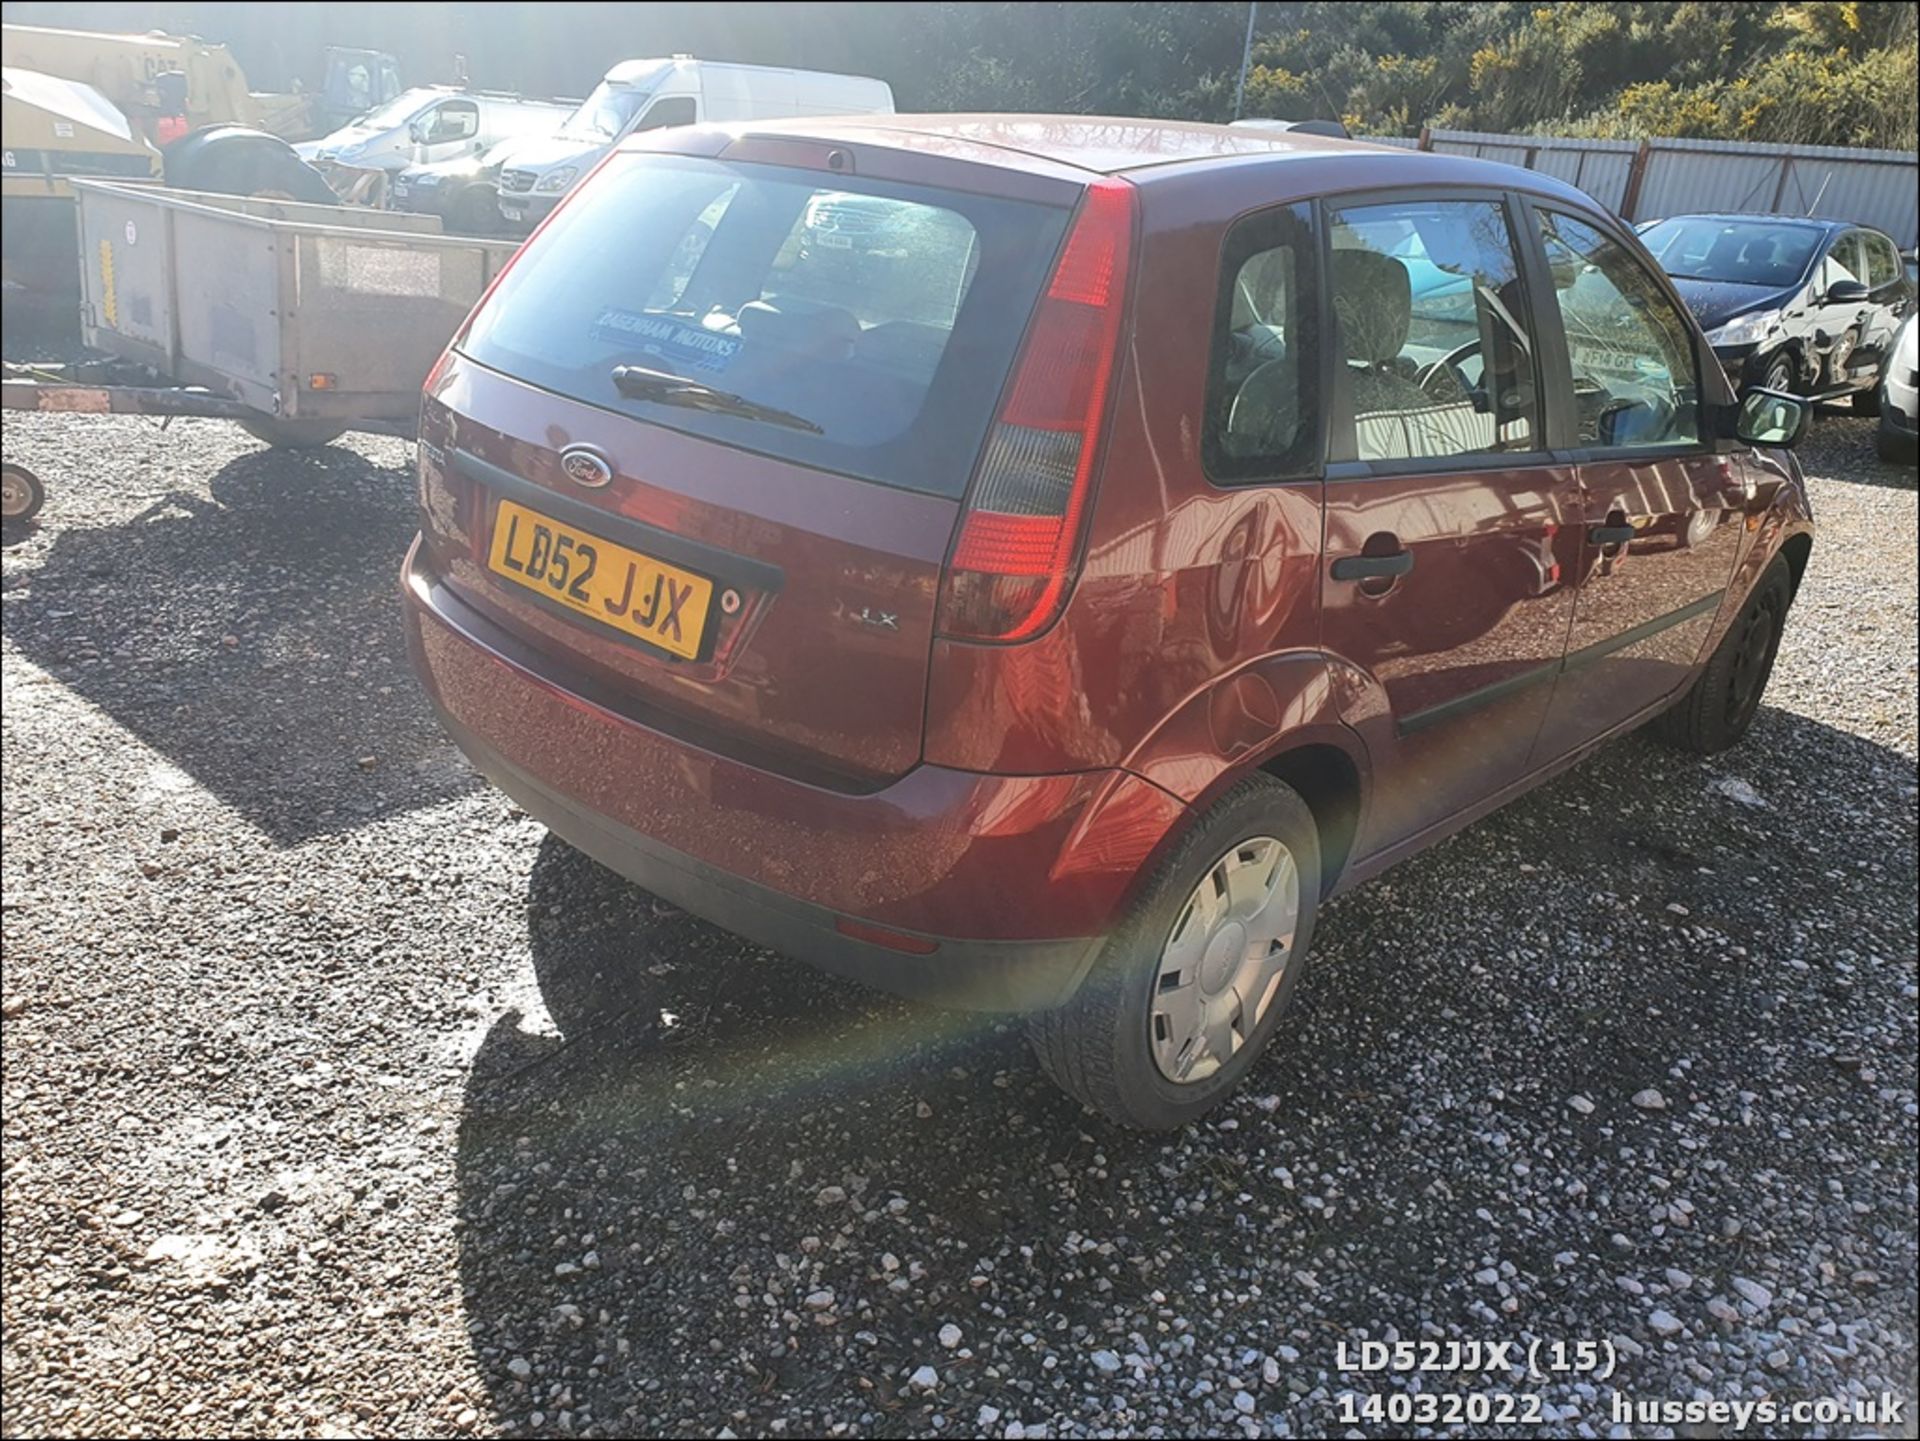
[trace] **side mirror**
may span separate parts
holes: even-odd
[[[1749,444],[1789,448],[1797,445],[1804,433],[1811,415],[1811,401],[1776,390],[1757,389],[1747,393],[1741,402],[1735,424],[1735,436]]]
[[[413,120],[409,125],[409,138],[415,144],[429,144],[431,139],[432,120],[424,117]]]
[[[1871,295],[1869,289],[1862,281],[1854,279],[1841,279],[1835,281],[1828,289],[1825,298],[1826,303],[1840,305],[1866,303]]]
[[[1601,444],[1610,447],[1625,445],[1651,438],[1651,434],[1657,427],[1658,413],[1652,405],[1641,399],[1617,399],[1607,405],[1596,418],[1596,428]]]

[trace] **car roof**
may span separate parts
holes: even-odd
[[[1274,200],[1365,189],[1434,185],[1518,189],[1605,214],[1590,196],[1556,177],[1494,161],[1320,135],[1128,117],[1033,114],[917,114],[865,113],[853,115],[746,121],[647,132],[623,141],[624,148],[706,153],[711,143],[801,140],[875,146],[941,156],[1042,178],[1084,184],[1091,176],[1122,175],[1139,186],[1218,173],[1273,169]]]
[[[1061,167],[1102,175],[1212,158],[1380,150],[1386,147],[1328,137],[1220,126],[1194,122],[1079,115],[960,113],[907,114],[874,113],[752,122],[723,128],[754,135],[845,140],[918,149],[940,149],[977,156],[981,148],[1002,152],[1001,165],[1021,169],[1024,163],[1051,170]]]
[[[1699,220],[1788,225],[1825,231],[1855,228],[1872,229],[1853,222],[1823,217],[1814,217],[1779,214],[1746,212],[1685,212],[1662,217],[1660,223],[1683,220]]]

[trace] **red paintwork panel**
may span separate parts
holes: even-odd
[[[1373,679],[1343,710],[1373,759],[1377,783],[1359,848],[1362,854],[1404,838],[1525,773],[1533,740],[1554,693],[1551,676],[1452,719],[1433,720],[1447,705],[1470,702],[1489,687],[1517,683],[1560,661],[1573,604],[1572,566],[1579,556],[1581,503],[1568,466],[1535,466],[1329,482],[1326,521],[1323,644]],[[1414,569],[1391,583],[1336,581],[1327,567],[1364,551],[1409,551]]]
[[[1178,821],[1183,808],[1175,798],[1123,770],[1011,779],[923,766],[871,795],[848,795],[801,782],[686,743],[581,699],[556,678],[519,665],[492,648],[480,628],[465,629],[450,618],[445,589],[422,571],[418,552],[410,558],[403,589],[415,661],[437,704],[508,761],[596,813],[711,865],[796,898],[875,923],[955,939],[1051,939],[1105,934],[1142,865]]]

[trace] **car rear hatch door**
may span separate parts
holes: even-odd
[[[919,760],[939,582],[968,478],[1067,218],[1061,207],[876,179],[856,182],[870,224],[850,244],[824,220],[855,181],[784,167],[665,155],[621,155],[555,217],[483,304],[430,389],[422,429],[429,539],[439,530],[448,583],[599,700],[691,740],[834,786],[878,786]]]

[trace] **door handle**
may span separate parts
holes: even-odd
[[[1589,543],[1601,547],[1629,544],[1635,539],[1637,533],[1633,525],[1604,525],[1591,528],[1588,533]]]
[[[1344,557],[1333,562],[1330,573],[1335,581],[1352,581],[1397,578],[1410,572],[1414,564],[1414,556],[1411,551],[1403,550],[1394,554],[1378,556],[1366,555]]]

